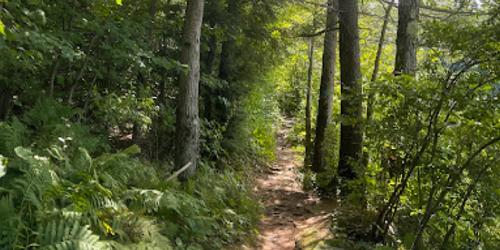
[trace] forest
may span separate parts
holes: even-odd
[[[0,249],[101,250],[169,250],[255,249],[270,250],[363,250],[500,249],[500,0],[53,0],[0,0]]]

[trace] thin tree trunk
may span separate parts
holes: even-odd
[[[398,24],[396,44],[397,44],[395,66],[395,75],[404,74],[415,75],[417,64],[417,42],[418,30],[419,4],[419,0],[400,0],[398,8]]]
[[[359,32],[358,23],[358,0],[339,0],[340,22],[340,56],[341,78],[341,90],[342,94],[341,105],[341,128],[339,162],[338,174],[342,178],[341,191],[342,195],[345,196],[350,193],[347,183],[348,181],[356,179],[358,175],[356,169],[362,162],[363,157],[362,153],[363,133],[361,124],[362,114],[362,92],[360,62]]]
[[[60,61],[61,60],[59,57],[56,59],[56,63],[53,70],[51,74],[50,81],[49,96],[52,98],[54,95],[55,82],[57,75],[57,73],[59,69]]]
[[[454,188],[456,183],[460,180],[460,177],[464,170],[471,165],[472,161],[485,149],[494,144],[500,141],[500,136],[499,136],[492,139],[483,145],[478,149],[472,153],[465,163],[461,166],[459,170],[451,174],[448,178],[445,185],[441,190],[435,202],[429,202],[425,212],[424,216],[420,221],[419,227],[412,245],[411,249],[414,250],[418,249],[418,244],[422,239],[424,231],[427,226],[428,222],[433,214],[440,208],[443,202],[450,190]],[[428,198],[433,200],[433,195]]]
[[[305,145],[305,151],[304,166],[308,167],[311,163],[311,152],[312,144],[311,140],[312,126],[311,115],[312,93],[312,78],[313,74],[314,54],[314,37],[310,38],[309,37],[308,65],[307,80],[306,103],[306,119],[305,124],[306,128]]]
[[[81,80],[89,62],[90,61],[88,57],[91,55],[89,55],[83,59],[83,63],[81,68],[79,72],[74,80],[69,92],[68,97],[67,103],[71,105],[72,103],[73,105],[73,97],[80,80]],[[89,44],[88,53],[90,54],[96,43],[99,35],[95,35],[91,40]]]
[[[180,75],[179,82],[179,90],[176,114],[176,146],[175,165],[176,169],[179,169],[191,162],[191,167],[181,175],[181,179],[185,179],[195,173],[199,156],[199,111],[198,102],[199,90],[200,68],[200,39],[204,5],[204,0],[188,0],[182,40],[182,48],[180,62],[188,66],[187,70]]]
[[[216,35],[213,34],[209,36],[208,43],[209,51],[207,54],[206,59],[206,63],[207,73],[209,74],[213,74],[215,64],[216,60],[217,47],[218,43]]]
[[[479,173],[476,177],[474,181],[470,184],[469,185],[463,198],[461,202],[459,210],[455,216],[454,221],[458,221],[460,220],[462,215],[465,211],[465,207],[476,186],[478,182],[481,178],[488,168],[489,167],[484,167]],[[456,228],[457,224],[453,221],[452,224],[443,238],[443,241],[440,247],[440,249],[444,249],[443,250],[448,248],[450,238],[454,235]]]
[[[318,173],[323,171],[326,169],[324,141],[325,139],[325,134],[331,119],[333,97],[336,60],[337,30],[333,28],[337,26],[337,10],[338,0],[328,0],[326,31],[324,39],[324,48],[322,62],[322,71],[318,104],[318,109],[313,153],[312,166],[312,170]]]
[[[382,26],[377,48],[376,57],[374,62],[374,66],[371,77],[370,83],[374,83],[377,79],[379,71],[380,61],[384,45],[385,37],[387,28],[389,21],[392,8],[395,0],[391,0],[391,1],[385,11],[384,20]],[[373,105],[375,96],[373,90],[369,96],[367,102],[367,110],[366,117],[367,121],[370,121],[373,115]]]

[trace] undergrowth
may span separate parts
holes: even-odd
[[[53,101],[43,101],[21,117],[0,123],[0,222],[0,249],[219,249],[228,244],[234,244],[246,237],[251,237],[260,214],[260,209],[249,188],[248,177],[250,169],[243,166],[220,169],[201,167],[196,176],[185,183],[174,181],[166,182],[168,166],[144,161],[140,157],[140,148],[136,145],[120,150],[112,150],[104,135],[93,132],[90,127],[77,122],[78,112]],[[245,164],[241,159],[237,164]]]

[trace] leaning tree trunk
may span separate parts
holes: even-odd
[[[356,179],[357,175],[355,168],[361,165],[363,156],[362,153],[363,133],[361,124],[362,114],[362,92],[360,62],[359,32],[358,25],[358,0],[339,0],[340,24],[340,54],[341,80],[341,90],[342,94],[341,107],[341,128],[339,161],[338,174],[341,179],[341,192],[343,196],[347,195],[350,191],[346,182]]]
[[[335,28],[337,24],[337,0],[328,0],[326,31],[324,39],[324,48],[322,62],[322,70],[319,97],[315,140],[314,143],[312,165],[312,170],[318,173],[323,171],[326,169],[324,141],[325,139],[325,134],[331,119],[334,84],[334,80],[336,60],[336,54],[337,32]]]
[[[308,63],[307,81],[306,100],[306,109],[305,111],[306,115],[306,119],[305,123],[306,131],[305,141],[304,143],[305,149],[304,166],[308,167],[311,163],[311,153],[312,145],[311,141],[312,125],[311,116],[312,94],[312,77],[313,73],[314,53],[314,39],[313,37],[309,39]]]
[[[400,0],[398,8],[398,24],[396,46],[397,44],[395,66],[395,75],[404,74],[414,75],[416,70],[417,62],[416,52],[417,52],[418,19],[419,15],[419,0]]]
[[[182,48],[180,62],[187,65],[187,70],[180,74],[179,83],[179,90],[176,114],[176,146],[175,165],[176,169],[180,169],[187,164],[191,163],[191,165],[181,176],[183,179],[195,173],[199,156],[199,116],[198,103],[200,70],[200,37],[204,5],[204,0],[188,0],[182,40]]]

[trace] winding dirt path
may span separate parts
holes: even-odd
[[[322,241],[331,237],[329,230],[330,224],[330,214],[336,205],[332,202],[328,203],[320,202],[319,198],[312,192],[307,192],[303,190],[301,183],[298,177],[298,171],[302,164],[298,161],[297,153],[293,151],[287,142],[286,138],[292,127],[293,121],[286,119],[278,134],[277,162],[272,166],[265,170],[263,174],[257,179],[255,190],[265,208],[264,213],[264,217],[261,221],[259,228],[260,235],[254,249],[272,250],[317,249],[322,249],[321,244]]]

